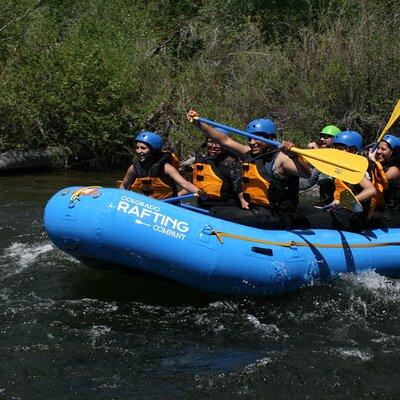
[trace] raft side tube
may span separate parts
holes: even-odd
[[[79,187],[71,187],[58,192],[48,202],[44,214],[45,228],[55,245],[78,259],[94,259],[140,269],[199,289],[219,293],[238,295],[268,295],[291,291],[348,272],[356,273],[373,269],[387,276],[400,276],[400,247],[396,241],[400,236],[400,229],[374,230],[360,234],[326,229],[282,231],[257,229],[218,219],[128,191],[111,188],[104,188],[84,191],[74,199]]]

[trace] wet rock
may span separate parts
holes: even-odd
[[[0,171],[3,172],[11,171],[21,169],[31,169],[51,167],[53,158],[60,153],[60,147],[49,147],[51,148],[25,151],[8,151],[0,154]]]

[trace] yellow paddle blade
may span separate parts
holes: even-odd
[[[368,167],[368,161],[365,157],[336,149],[300,149],[291,147],[290,151],[300,155],[310,164],[323,173],[351,184],[358,184],[364,177]]]
[[[399,100],[396,105],[388,122],[384,129],[377,139],[378,144],[381,140],[382,140],[386,133],[396,121],[399,118],[400,114],[400,100]]]
[[[359,201],[358,201],[353,193],[349,190],[343,190],[340,194],[339,203],[342,207],[353,212],[354,212],[358,213],[363,211],[363,208]]]

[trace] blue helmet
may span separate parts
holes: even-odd
[[[337,135],[333,137],[332,143],[333,145],[338,144],[344,145],[348,147],[348,148],[355,147],[359,153],[362,150],[363,146],[363,139],[360,133],[359,133],[355,131],[342,131],[337,134]]]
[[[392,150],[400,150],[400,138],[390,134],[388,134],[384,136],[382,140],[388,143],[388,144]]]
[[[276,128],[274,123],[272,120],[265,118],[259,118],[261,119],[257,119],[253,120],[247,125],[246,130],[248,133],[255,134],[264,134],[269,135],[275,138],[276,136]]]
[[[147,131],[143,131],[145,132],[141,132],[136,136],[135,140],[138,141],[142,142],[149,145],[154,149],[162,150],[163,146],[163,140],[159,134],[153,132]]]

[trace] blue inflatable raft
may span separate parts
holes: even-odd
[[[45,209],[44,224],[49,237],[59,249],[84,262],[94,260],[121,265],[158,275],[204,291],[234,295],[267,296],[290,291],[332,278],[342,273],[373,270],[386,276],[397,277],[400,271],[400,229],[372,230],[360,234],[342,231],[318,229],[285,231],[271,231],[253,228],[218,219],[168,203],[152,199],[133,192],[109,188],[87,187],[70,187],[57,192],[49,201]]]

